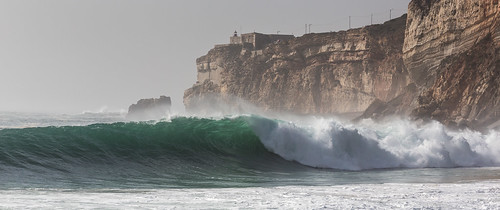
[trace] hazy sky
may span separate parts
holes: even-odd
[[[392,7],[393,18],[405,14],[409,0],[312,0],[307,1],[279,0],[187,0],[171,1],[149,0],[0,0],[0,111],[79,113],[83,111],[114,111],[125,110],[139,99],[166,95],[172,97],[174,110],[183,110],[182,98],[184,90],[192,86],[196,79],[195,59],[205,54],[216,44],[227,43],[234,30],[245,33],[251,32],[291,34],[303,36],[305,24],[311,24],[311,32],[319,32],[343,30],[348,27],[348,17],[352,16],[352,27],[359,27],[370,23],[370,14],[374,13],[373,20],[378,23],[389,19],[389,11]]]

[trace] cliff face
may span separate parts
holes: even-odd
[[[433,85],[436,79],[443,69],[440,63],[448,57],[464,52],[470,49],[481,40],[490,35],[498,47],[500,40],[500,34],[498,31],[498,0],[476,0],[472,1],[456,0],[414,0],[409,3],[406,33],[403,51],[403,59],[412,79],[418,86],[427,88]]]
[[[381,117],[391,114],[409,115],[418,119],[430,119],[437,120],[451,127],[466,127],[482,129],[500,124],[500,61],[500,5],[497,0],[480,0],[474,1],[452,0],[412,0],[409,5],[405,41],[403,49],[403,59],[409,73],[413,88],[409,88],[401,95],[386,103],[380,102],[373,103],[361,117]]]
[[[497,0],[480,0],[474,1],[452,0],[414,0],[409,4],[409,9],[403,59],[409,70],[412,79],[421,89],[417,107],[413,111],[412,115],[418,118],[428,118],[438,120],[450,126],[481,128],[492,124],[500,119],[500,5]]]
[[[400,94],[404,87],[408,85],[408,74],[403,64],[402,50],[404,39],[406,16],[382,24],[358,29],[332,33],[314,34],[308,34],[301,37],[267,45],[257,50],[247,45],[229,45],[217,47],[209,51],[208,54],[197,59],[198,75],[198,82],[191,88],[185,91],[184,102],[188,110],[196,108],[198,100],[214,95],[227,100],[233,96],[243,99],[264,109],[287,111],[304,114],[324,114],[362,112],[375,100],[388,101]]]
[[[474,44],[472,48],[455,56],[451,56],[443,60],[440,65],[441,72],[432,87],[422,93],[418,98],[419,106],[413,111],[413,115],[422,118],[429,118],[437,120],[451,126],[481,128],[491,125],[500,119],[500,49],[491,36],[487,36],[478,42]]]
[[[275,44],[269,44],[258,50],[245,45],[230,45],[216,48],[197,60],[198,68],[198,83],[186,91],[184,101],[188,109],[195,107],[197,99],[211,95],[220,96],[229,102],[233,96],[247,100],[266,109],[289,111],[307,114],[326,114],[333,113],[364,112],[361,118],[381,118],[392,114],[411,116],[418,119],[430,119],[437,120],[452,127],[468,127],[480,129],[489,127],[500,126],[500,4],[498,0],[411,0],[408,9],[408,15],[384,24],[334,33],[312,34]]]

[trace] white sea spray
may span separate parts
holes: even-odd
[[[370,120],[366,120],[355,124],[342,122],[334,119],[327,119],[321,118],[313,120],[297,121],[288,121],[274,120],[258,117],[253,117],[249,121],[254,131],[268,150],[273,152],[288,160],[296,161],[306,165],[315,167],[354,170],[382,168],[455,167],[486,166],[500,166],[500,135],[498,131],[492,130],[485,134],[467,129],[458,131],[452,131],[436,121],[420,125],[412,121],[396,119],[382,123],[377,123]]]

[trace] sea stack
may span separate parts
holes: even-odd
[[[171,102],[171,98],[163,95],[158,98],[141,99],[135,104],[130,105],[128,110],[127,119],[134,120],[155,120],[163,118],[168,116],[170,112]]]

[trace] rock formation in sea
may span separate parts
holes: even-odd
[[[301,37],[286,37],[282,40],[273,36],[254,33],[231,37],[231,44],[217,46],[206,55],[197,59],[198,81],[193,87],[185,91],[184,100],[187,110],[196,108],[199,101],[210,98],[229,101],[234,97],[240,98],[266,110],[287,111],[303,114],[330,114],[363,113],[360,118],[382,118],[389,115],[401,115],[419,119],[437,120],[451,127],[485,128],[500,125],[500,3],[496,0],[412,0],[408,7],[408,15],[377,25],[337,32],[314,34],[307,34]]]
[[[162,96],[158,98],[141,99],[135,104],[130,105],[128,110],[127,119],[136,120],[153,120],[160,119],[166,117],[170,113],[171,101],[170,97]]]

